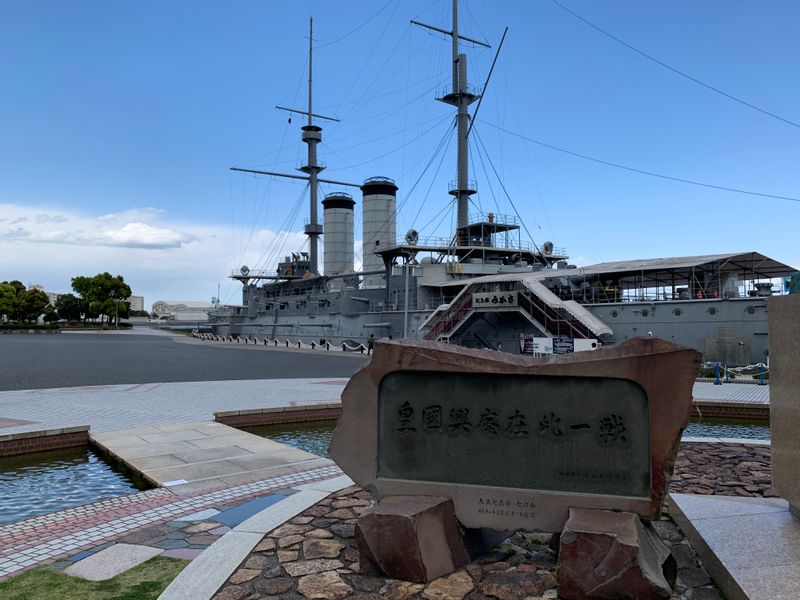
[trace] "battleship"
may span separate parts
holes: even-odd
[[[306,180],[309,188],[308,251],[290,253],[272,271],[252,270],[244,265],[229,275],[242,284],[242,305],[218,306],[208,314],[213,333],[224,336],[352,345],[374,338],[416,338],[522,354],[544,354],[588,350],[639,336],[656,336],[702,351],[705,360],[737,365],[755,365],[768,360],[766,297],[799,287],[797,269],[754,251],[610,262],[581,267],[570,264],[566,252],[549,241],[539,245],[522,239],[522,224],[518,216],[476,211],[470,200],[478,188],[469,174],[469,135],[490,75],[479,92],[467,80],[467,55],[459,50],[462,41],[489,46],[459,33],[457,1],[453,3],[451,30],[412,21],[415,25],[443,34],[452,40],[452,81],[437,100],[455,108],[456,178],[447,189],[456,206],[456,229],[450,238],[423,238],[413,229],[398,235],[396,220],[398,185],[389,177],[372,177],[358,184],[321,178],[324,167],[317,157],[317,147],[322,141],[322,121],[335,119],[312,112],[313,20],[310,24],[308,59],[308,98],[306,110],[276,107],[302,116],[301,139],[307,146],[307,160],[297,175],[233,167],[234,171]],[[354,223],[357,201],[350,192],[337,191],[322,198],[323,224],[318,217],[320,182],[343,188],[359,188],[362,223],[362,270],[354,270]],[[321,270],[319,242],[324,233],[325,243]],[[775,281],[787,282],[786,289],[775,289]]]

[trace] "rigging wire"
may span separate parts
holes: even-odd
[[[663,61],[658,59],[626,42],[604,29],[598,26],[574,11],[570,9],[557,0],[550,0],[557,6],[579,20],[607,37],[649,60],[670,71],[722,96],[756,111],[792,126],[800,128],[800,124],[796,122],[760,107],[722,90],[703,81]]]
[[[412,229],[420,213],[428,198],[445,158],[447,154],[446,151],[442,151],[440,160],[435,172],[434,172],[429,186],[423,199],[419,204],[419,208],[412,223]],[[441,150],[445,150],[450,143],[455,132],[455,128],[451,128],[448,136],[447,137],[447,142],[441,146]],[[425,227],[420,228],[424,229]]]
[[[477,130],[473,127],[476,134],[476,137],[483,150],[490,165],[498,180],[499,184],[520,221],[536,251],[540,253],[540,250],[528,228],[516,207],[502,180],[489,155]]]
[[[361,29],[369,23],[391,4],[392,0],[388,0],[384,5],[354,29],[338,38],[329,42],[315,46],[315,49],[318,50],[335,44],[349,37]]]
[[[544,147],[569,155],[586,160],[628,171],[649,176],[707,188],[720,190],[735,193],[767,198],[800,202],[800,198],[758,192],[725,186],[718,185],[672,176],[628,166],[601,159],[572,151],[537,140],[509,130],[483,120],[479,120],[483,123],[507,134]]]

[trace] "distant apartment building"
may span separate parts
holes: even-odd
[[[135,296],[133,295],[126,299],[129,304],[129,309],[132,311],[144,311],[144,296]]]
[[[161,318],[165,317],[172,320],[183,321],[206,322],[208,319],[208,313],[213,307],[211,303],[194,301],[158,301],[152,304],[152,315]]]

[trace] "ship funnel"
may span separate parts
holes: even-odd
[[[338,192],[326,195],[323,201],[325,242],[324,251],[324,270],[326,275],[332,275],[354,271],[354,208],[355,202],[349,194]],[[328,285],[329,289],[342,288],[344,280],[334,280]]]
[[[374,177],[366,180],[361,187],[363,195],[362,207],[363,215],[363,271],[372,271],[384,269],[384,263],[381,257],[374,253],[396,245],[396,193],[398,188],[393,180],[383,177]],[[373,275],[365,277],[363,285],[367,288],[381,287],[384,285],[382,276]]]

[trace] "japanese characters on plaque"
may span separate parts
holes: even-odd
[[[518,306],[518,299],[516,290],[511,292],[489,292],[473,293],[472,298],[472,305],[475,310],[488,309],[495,310],[504,307],[514,307]]]
[[[515,488],[642,497],[650,494],[649,415],[646,394],[638,384],[624,379],[403,371],[389,374],[381,381],[379,395],[379,430],[378,477]]]

